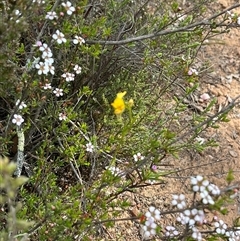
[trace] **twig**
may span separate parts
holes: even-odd
[[[81,185],[83,186],[83,183],[80,171],[77,171],[73,164],[72,160],[70,160],[70,165],[74,173],[78,179]],[[65,148],[64,147],[59,137],[56,135],[55,130],[53,131],[56,136],[61,149],[64,151]],[[75,163],[76,165],[76,162]]]
[[[153,33],[145,35],[134,37],[123,40],[114,40],[110,41],[100,40],[86,40],[86,44],[92,44],[111,45],[122,45],[143,40],[155,38],[164,35],[173,34],[173,33],[190,31],[194,31],[193,27],[194,28],[200,26],[210,26],[212,25],[211,20],[212,20],[225,13],[229,11],[238,7],[240,7],[240,3],[238,4],[236,4],[226,9],[219,13],[215,14],[209,18],[206,19],[189,25],[187,26],[174,29],[168,29]]]
[[[33,227],[26,233],[29,235],[30,235],[37,231],[47,220],[48,217],[47,216],[42,219],[44,220],[42,220]]]
[[[86,141],[91,142],[90,138],[86,135],[85,135],[81,129],[80,130],[79,126],[77,126],[74,122],[69,119],[68,120],[77,130],[78,128],[78,130],[82,136],[83,136]],[[115,158],[111,155],[101,149],[99,149],[96,145],[95,148],[97,148],[99,151],[100,152],[104,154],[106,156],[112,158],[110,159],[115,159],[117,161],[121,163],[122,161],[119,159]]]
[[[218,112],[212,116],[205,120],[205,121],[194,127],[187,132],[182,135],[171,142],[169,145],[171,145],[177,142],[187,136],[191,133],[196,131],[198,129],[202,127],[207,124],[208,124],[221,114],[224,114],[231,110],[233,107],[240,103],[240,101],[237,102],[237,101],[240,97],[240,95],[238,96],[228,105],[219,112]]]

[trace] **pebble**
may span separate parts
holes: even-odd
[[[238,157],[238,153],[234,151],[230,150],[232,151],[229,151],[229,154],[233,157]]]

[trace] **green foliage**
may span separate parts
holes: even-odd
[[[215,241],[219,240],[219,236],[217,235],[212,235],[212,236],[207,238],[206,240],[209,241]]]
[[[226,178],[227,183],[230,184],[234,179],[233,170],[229,170],[229,171]]]
[[[209,128],[215,127],[218,121],[227,121],[227,114],[230,109],[218,114],[215,119],[209,117],[217,100],[212,99],[203,111],[190,110],[190,105],[208,68],[203,64],[201,75],[189,74],[189,70],[194,67],[197,61],[196,56],[205,40],[215,36],[215,31],[225,31],[218,27],[219,19],[213,19],[211,27],[197,23],[206,17],[207,6],[213,1],[199,0],[191,1],[189,9],[183,7],[176,1],[164,1],[156,5],[150,2],[105,0],[95,4],[85,1],[76,1],[76,10],[72,15],[68,15],[65,8],[56,1],[49,1],[44,4],[36,3],[29,4],[23,1],[0,5],[0,12],[4,15],[0,25],[0,41],[0,63],[1,67],[0,94],[0,104],[4,103],[4,112],[0,116],[2,125],[6,127],[0,137],[0,152],[5,155],[16,155],[13,150],[16,128],[11,122],[15,114],[21,114],[24,118],[23,128],[26,139],[24,148],[26,162],[30,167],[29,189],[22,185],[26,180],[22,178],[13,179],[11,175],[16,166],[10,163],[0,170],[6,172],[6,180],[0,176],[2,189],[12,187],[1,198],[2,203],[14,198],[19,188],[19,198],[23,204],[21,208],[13,202],[8,204],[14,209],[9,215],[17,215],[18,220],[37,220],[38,224],[27,232],[32,240],[71,240],[75,237],[86,240],[96,236],[99,227],[104,223],[109,227],[114,225],[114,219],[131,206],[130,202],[118,197],[130,190],[134,191],[151,181],[162,182],[165,176],[176,171],[174,165],[170,171],[153,172],[152,165],[160,166],[165,158],[171,155],[177,159],[185,150],[202,152],[207,148],[216,144],[213,139],[201,144],[196,138]],[[35,64],[42,60],[42,53],[36,45],[37,40],[47,44],[53,53],[55,74],[39,74]],[[127,91],[124,97],[125,110],[120,116],[115,116],[111,105],[117,93]],[[25,221],[14,224],[9,218],[13,235],[22,234],[29,225]],[[76,63],[82,68],[82,72],[75,75],[74,81],[65,81],[63,73],[73,73]],[[58,44],[51,37],[57,30],[61,31],[67,40],[65,44]],[[46,20],[45,16],[48,11],[56,11],[58,19]],[[85,39],[85,44],[73,44],[72,40],[77,35]],[[219,199],[213,209],[223,212],[221,208],[225,201]],[[21,110],[15,103],[19,99],[26,103],[28,107]],[[52,92],[58,88],[63,89],[63,96],[58,97]],[[144,159],[134,160],[133,155],[140,152]],[[87,151],[86,145],[90,143],[94,146],[93,151]],[[16,17],[15,10],[20,10],[22,16]],[[48,82],[53,89],[43,88]],[[194,28],[186,29],[191,24],[196,24]],[[230,184],[232,179],[229,175],[227,180]],[[189,121],[184,120],[186,116],[190,116]],[[163,232],[159,226],[158,233]],[[66,116],[61,120],[60,115]],[[3,235],[7,236],[8,229]]]
[[[24,184],[28,179],[28,178],[21,176],[15,179],[11,177],[17,166],[6,158],[2,158],[1,156],[0,161],[0,205],[7,204],[9,209],[8,213],[1,217],[3,215],[1,214],[0,218],[6,220],[6,226],[2,229],[1,227],[0,236],[0,240],[8,241],[19,240],[25,240],[28,236],[27,234],[17,235],[19,231],[27,230],[31,226],[33,225],[33,222],[27,221],[26,218],[22,219],[17,218],[17,214],[22,208],[22,204],[14,201],[18,191],[18,188]],[[22,239],[15,238],[22,236]],[[4,223],[2,220],[2,224]]]

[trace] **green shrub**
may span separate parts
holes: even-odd
[[[170,155],[176,157],[185,150],[196,150],[200,152],[216,144],[214,140],[202,143],[198,138],[201,133],[216,126],[219,121],[227,121],[227,114],[237,103],[237,99],[218,113],[213,113],[214,99],[210,100],[205,109],[199,109],[194,105],[192,97],[208,70],[208,63],[198,64],[196,56],[207,40],[236,26],[237,16],[228,16],[227,10],[211,16],[208,7],[212,1],[192,1],[183,7],[175,1],[163,1],[159,3],[126,0],[120,1],[77,1],[72,4],[76,7],[62,5],[60,1],[35,1],[31,3],[23,0],[18,2],[4,1],[0,7],[3,18],[0,27],[0,63],[2,67],[0,84],[1,122],[4,127],[0,137],[1,142],[0,151],[4,156],[15,157],[18,166],[29,176],[28,185],[21,188],[19,195],[23,205],[16,214],[19,219],[39,221],[27,233],[31,240],[97,240],[96,235],[103,222],[107,227],[113,225],[121,211],[127,209],[131,203],[120,200],[119,196],[126,191],[135,190],[150,181],[161,182],[169,172],[155,172],[153,169],[160,165]],[[23,132],[25,137],[24,150],[19,150],[19,136]],[[21,159],[23,163],[19,164],[19,153],[24,153]],[[188,227],[185,236],[192,235]],[[220,210],[217,203],[212,209]],[[14,236],[20,230],[15,227]],[[240,5],[236,4],[232,9]]]

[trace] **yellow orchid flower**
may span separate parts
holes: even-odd
[[[117,115],[121,115],[124,112],[125,108],[125,103],[123,99],[123,98],[126,94],[127,92],[125,91],[123,92],[121,92],[117,93],[117,96],[112,104],[111,102],[111,106],[112,105],[114,109],[114,113]]]

